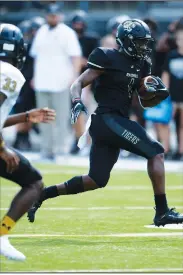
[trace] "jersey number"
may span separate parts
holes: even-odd
[[[16,81],[11,79],[12,78],[7,77],[5,80],[5,83],[2,88],[6,91],[13,92],[15,91],[17,84],[17,82]]]
[[[133,78],[131,78],[129,83],[128,86],[128,90],[129,98],[131,98],[133,93],[133,87],[135,79]]]

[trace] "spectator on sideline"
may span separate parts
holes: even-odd
[[[26,81],[21,90],[20,95],[14,107],[14,113],[18,113],[25,112],[31,109],[36,108],[36,105],[35,92],[32,87],[31,82],[33,75],[33,59],[29,54],[30,49],[31,47],[32,41],[38,29],[43,25],[45,21],[42,17],[35,17],[28,21],[23,21],[19,26],[22,31],[24,35],[24,38],[27,44],[26,60],[23,67],[22,72],[26,80]],[[32,127],[32,123],[21,123],[16,126],[16,131],[17,129],[15,140],[13,144],[13,147],[19,150],[29,151],[32,150],[32,145],[30,140],[29,133]],[[35,128],[33,129],[38,129],[34,126]]]
[[[46,17],[47,23],[40,28],[36,35],[31,48],[31,56],[35,59],[34,68],[34,79],[33,77],[34,88],[36,92],[36,99],[38,107],[47,106],[54,109],[57,114],[55,124],[49,126],[45,124],[40,125],[41,135],[41,152],[43,157],[53,159],[58,154],[63,153],[68,132],[68,124],[70,116],[70,95],[69,90],[70,86],[80,72],[81,49],[75,32],[69,27],[60,21],[63,19],[61,15],[59,6],[56,4],[52,4],[47,6],[47,15]]]
[[[88,57],[93,50],[97,47],[99,46],[99,36],[95,33],[87,32],[87,15],[84,11],[80,10],[79,10],[75,12],[74,12],[71,17],[71,26],[73,30],[75,30],[76,33],[78,37],[82,51],[82,62],[81,69],[80,73],[83,73],[87,66],[87,61]],[[75,132],[75,139],[70,152],[72,154],[77,154],[79,151],[78,145],[77,147],[78,140],[83,133],[85,128],[85,115],[81,114],[83,115],[80,115],[77,122],[74,126]],[[92,95],[91,88],[92,90],[91,86],[87,86],[84,90],[83,88],[82,98],[85,105],[86,105],[89,112],[90,113],[93,111],[94,99]]]
[[[175,116],[177,111],[181,112],[180,113],[180,123],[178,133],[179,138],[178,139],[178,147],[177,152],[173,155],[173,159],[176,160],[183,160],[183,25],[181,21],[180,22],[176,27],[175,34],[175,40],[177,47],[178,48],[174,50],[169,53],[165,62],[162,77],[162,79],[165,85],[169,88],[171,97],[173,104],[173,116]]]

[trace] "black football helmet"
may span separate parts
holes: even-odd
[[[134,58],[143,59],[145,59],[151,51],[151,50],[148,46],[148,42],[153,41],[150,30],[147,24],[141,20],[137,19],[130,19],[132,20],[127,20],[122,23],[118,27],[116,35],[116,40],[122,50],[128,55]]]
[[[19,28],[11,24],[0,24],[0,59],[3,60],[12,60],[14,66],[15,66],[19,69],[21,69],[25,60],[26,52],[26,46],[24,42],[23,35]]]

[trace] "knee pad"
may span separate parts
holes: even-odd
[[[157,154],[156,155],[160,154],[164,154],[164,148],[161,143],[157,141],[156,144],[156,150]]]
[[[84,192],[84,188],[83,183],[82,176],[77,176],[64,183],[67,193],[68,194],[75,194],[79,193]]]
[[[162,145],[162,144],[157,141],[153,144],[153,145],[151,154],[149,154],[147,159],[150,159],[156,156],[157,155],[164,154],[164,149]]]
[[[104,175],[103,173],[103,175],[98,173],[96,176],[96,174],[94,175],[89,173],[89,177],[96,183],[99,188],[104,188],[107,184],[109,180],[110,176],[110,174]]]

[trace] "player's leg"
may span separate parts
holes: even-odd
[[[22,188],[17,194],[12,201],[9,209],[0,223],[0,240],[1,244],[0,249],[0,254],[12,259],[17,260],[24,260],[25,256],[20,252],[15,249],[9,242],[7,237],[9,233],[16,223],[28,210],[32,205],[39,197],[42,191],[43,185],[41,176],[38,171],[33,168],[30,164],[27,159],[25,159],[21,154],[17,153],[20,159],[19,168],[11,174],[6,172],[6,165],[4,161],[0,160],[0,176],[14,182],[18,183]]]
[[[98,142],[93,140],[90,153],[90,169],[88,175],[77,176],[63,183],[45,188],[42,193],[40,199],[28,212],[28,218],[30,222],[34,222],[35,218],[35,214],[38,209],[41,205],[43,201],[52,198],[62,195],[67,195],[76,194],[100,188],[105,187],[110,177],[110,173],[119,156],[119,149],[115,147],[109,145],[102,142]]]
[[[115,144],[119,147],[143,157],[145,157],[148,161],[147,167],[149,176],[151,180],[154,192],[155,201],[156,209],[156,213],[154,221],[156,225],[164,225],[168,223],[183,223],[183,216],[176,212],[168,208],[165,190],[165,180],[164,157],[164,150],[160,143],[155,140],[153,140],[139,124],[133,121],[117,116],[104,115],[103,118],[106,124],[111,130],[115,138],[111,135],[110,140],[115,140]]]

